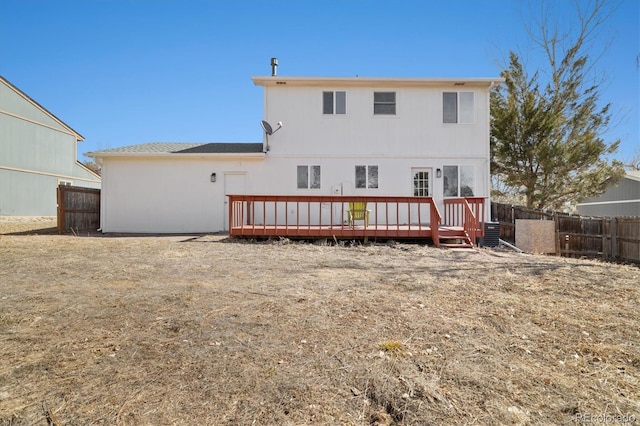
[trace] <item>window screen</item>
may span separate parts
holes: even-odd
[[[338,114],[346,114],[346,92],[344,91],[336,91],[335,94],[336,101],[335,104],[335,113]]]
[[[459,109],[459,123],[474,123],[474,92],[460,92],[459,95],[460,106]]]
[[[473,166],[460,166],[459,170],[460,180],[460,197],[474,197],[474,170]]]
[[[396,115],[396,92],[374,92],[374,115]]]
[[[310,166],[310,177],[309,188],[314,189],[320,189],[321,179],[320,166]]]
[[[367,186],[369,188],[374,189],[378,188],[378,166],[374,165],[375,166],[368,166],[367,181],[368,179]]]

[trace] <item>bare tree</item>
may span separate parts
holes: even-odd
[[[640,171],[640,148],[636,148],[636,150],[632,156],[631,158],[626,161],[625,162],[625,168],[629,170],[638,171]]]
[[[83,165],[95,173],[99,176],[101,176],[101,167],[96,163],[93,161],[87,160],[82,162]]]

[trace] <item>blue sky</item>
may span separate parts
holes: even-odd
[[[511,50],[521,53],[529,71],[536,69],[540,56],[526,34],[525,25],[532,22],[539,1],[499,0],[384,1],[330,0],[253,0],[0,0],[0,74],[86,138],[78,147],[80,161],[86,152],[148,142],[262,142],[262,88],[252,84],[251,76],[270,74],[270,57],[279,57],[279,75],[294,76],[438,77],[498,77]],[[625,160],[640,150],[640,70],[636,61],[640,51],[640,0],[622,0],[593,45],[593,52],[602,53],[596,71],[607,79],[599,89],[601,101],[611,105],[615,127],[604,136],[607,141],[622,139],[618,158]],[[554,8],[553,16],[570,23],[574,8],[573,0],[550,1]]]

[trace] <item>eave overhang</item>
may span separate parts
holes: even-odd
[[[495,85],[504,82],[504,78],[497,77],[493,78],[384,78],[358,77],[293,77],[271,76],[253,76],[252,80],[256,86],[281,86],[334,87],[456,87],[461,89],[465,87],[475,87],[490,88]]]

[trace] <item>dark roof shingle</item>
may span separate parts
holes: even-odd
[[[261,153],[264,151],[262,143],[171,143],[153,142],[151,143],[139,144],[97,151],[89,153],[87,155],[100,157],[100,154],[165,154],[200,153],[204,154],[213,153],[227,154],[244,153]]]
[[[201,145],[190,147],[186,147],[183,149],[172,152],[176,153],[259,153],[263,152],[263,143],[207,143]]]

